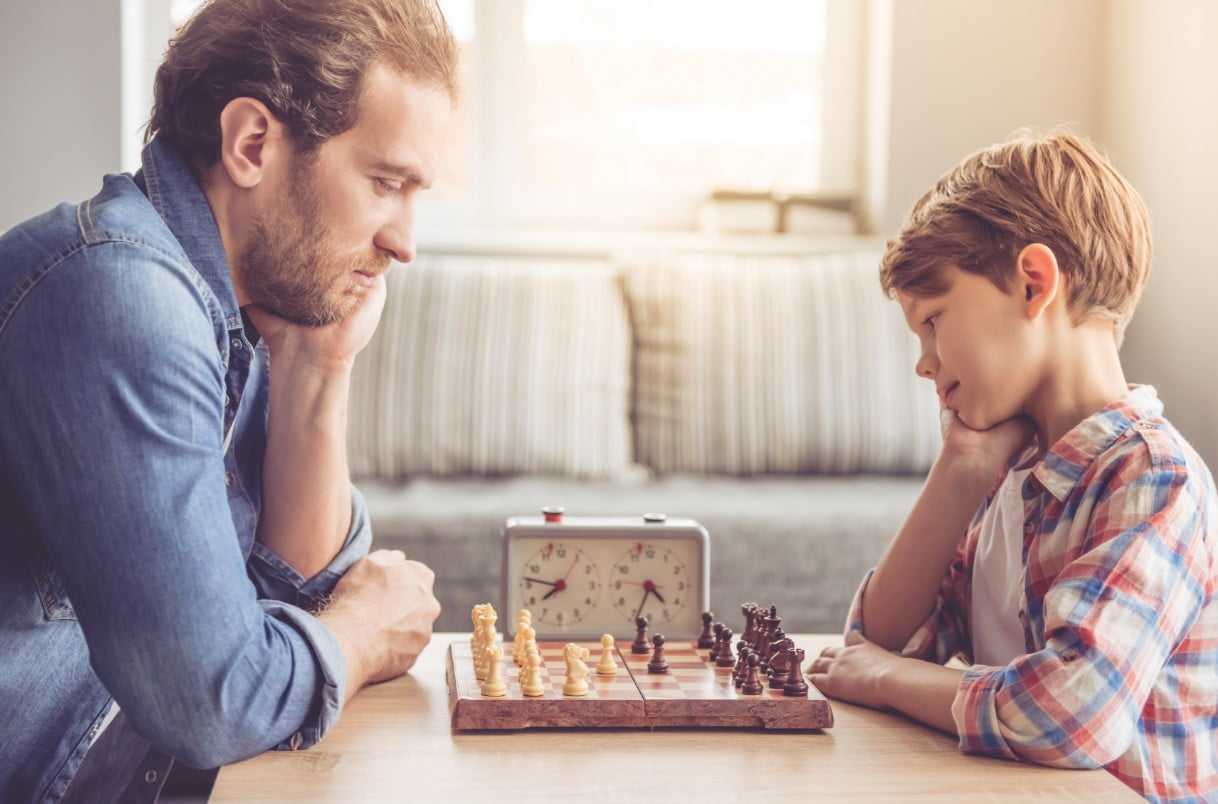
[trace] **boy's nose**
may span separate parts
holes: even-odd
[[[923,354],[916,363],[915,367],[915,371],[918,376],[934,381],[937,372],[937,361],[929,355]]]

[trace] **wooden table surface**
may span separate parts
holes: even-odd
[[[898,716],[832,701],[835,726],[821,733],[769,733],[751,730],[549,730],[455,734],[451,732],[443,660],[449,641],[468,638],[468,634],[437,634],[408,676],[363,690],[347,707],[340,721],[319,745],[301,752],[272,752],[220,770],[211,802],[363,802],[386,801],[437,802],[635,801],[696,802],[855,800],[864,801],[904,800],[986,802],[1045,800],[1138,802],[1142,799],[1104,771],[1067,771],[959,754],[955,739]],[[840,644],[840,635],[796,635],[797,644],[813,654],[828,644]]]

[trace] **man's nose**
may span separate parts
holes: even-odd
[[[410,263],[416,255],[416,244],[411,231],[408,226],[386,227],[378,234],[376,244],[380,249],[390,252],[394,259],[402,263]]]

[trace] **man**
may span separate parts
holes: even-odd
[[[390,260],[411,261],[413,197],[431,181],[455,100],[455,45],[441,15],[429,0],[212,0],[177,34],[157,74],[153,112],[140,172],[106,177],[100,194],[77,206],[61,205],[0,237],[0,566],[0,800],[153,800],[174,761],[208,769],[274,748],[306,748],[321,738],[362,685],[406,673],[428,641],[438,611],[431,570],[393,550],[368,553],[372,533],[362,500],[350,484],[344,445],[350,367],[379,322]]]

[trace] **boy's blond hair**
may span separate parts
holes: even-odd
[[[898,291],[921,297],[940,295],[949,289],[943,271],[949,265],[989,278],[1000,289],[1008,291],[1019,251],[1031,243],[1042,243],[1053,251],[1067,284],[1069,309],[1076,323],[1089,317],[1113,320],[1118,348],[1148,278],[1152,250],[1148,212],[1140,196],[1089,141],[1066,132],[1038,138],[1026,135],[986,148],[963,160],[916,203],[896,239],[889,241],[881,264],[881,284],[890,297]]]

